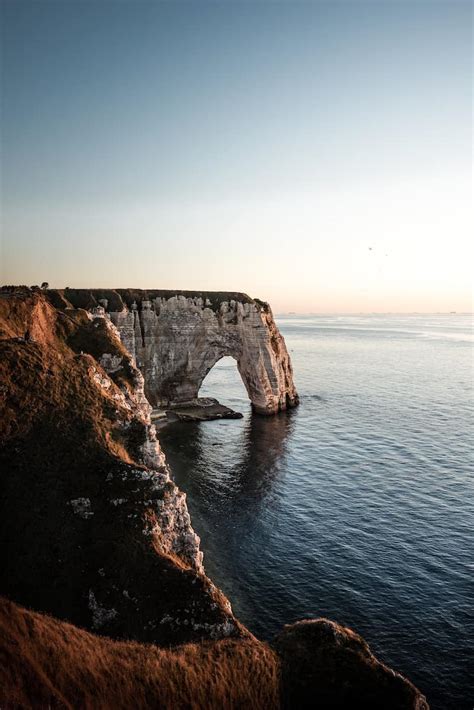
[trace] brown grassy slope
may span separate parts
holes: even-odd
[[[138,445],[145,438],[145,427],[116,397],[123,391],[114,385],[104,391],[93,378],[98,373],[106,376],[96,359],[102,351],[120,353],[121,343],[107,331],[102,320],[92,324],[83,310],[61,312],[50,305],[42,293],[26,293],[13,296],[0,295],[0,379],[1,401],[0,424],[0,592],[19,602],[87,628],[95,628],[117,638],[129,638],[168,644],[222,635],[223,630],[239,635],[245,633],[228,611],[228,602],[207,578],[160,549],[159,537],[151,531],[157,505],[168,507],[175,490],[171,484],[160,490],[135,458]],[[121,387],[133,386],[134,373],[126,362],[123,369],[113,376]],[[91,514],[83,518],[75,512],[71,502],[83,498],[89,501]],[[18,340],[29,329],[32,342]]]
[[[0,425],[0,440],[4,445],[14,436],[25,434],[44,412],[54,410],[54,419],[68,431],[71,427],[71,420],[78,416],[91,430],[93,439],[108,448],[110,443],[106,433],[111,430],[116,419],[116,407],[110,398],[106,401],[99,393],[97,387],[91,379],[91,368],[98,368],[98,363],[93,360],[106,351],[127,358],[127,354],[119,341],[112,341],[102,322],[92,323],[85,312],[72,310],[67,313],[52,308],[41,294],[32,294],[26,296],[9,298],[0,295],[0,342],[2,358],[0,365],[0,381],[2,389],[4,410]],[[133,385],[131,369],[125,365],[117,380]],[[30,342],[20,341],[28,330]]]
[[[90,634],[71,625],[21,608],[4,599],[0,599],[0,708],[37,708],[46,707],[89,708],[96,710],[103,708],[203,708],[207,709],[246,708],[269,710],[279,707],[279,663],[276,655],[266,646],[255,640],[239,640],[231,639],[187,645],[171,650],[135,643],[116,642]]]
[[[248,708],[270,710],[275,708],[332,710],[358,707],[369,710],[429,710],[426,700],[411,683],[376,660],[364,640],[350,630],[324,619],[301,622],[285,627],[276,644],[282,659],[265,644],[253,639],[231,639],[182,645],[171,650],[135,643],[117,642],[85,632],[71,625],[24,609],[0,597],[0,708],[66,707],[73,708],[200,708],[207,709]]]

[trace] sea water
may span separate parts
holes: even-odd
[[[200,395],[213,396],[244,414],[244,419],[170,425],[159,435],[177,484],[186,492],[194,528],[201,537],[206,572],[227,595],[237,616],[260,638],[270,640],[285,624],[303,618],[325,616],[354,629],[366,639],[376,656],[415,682],[436,710],[473,708],[472,678],[474,671],[474,499],[473,333],[471,315],[445,315],[281,316],[276,319],[290,352],[301,403],[297,409],[268,418],[253,415],[234,360],[224,357],[205,379]]]

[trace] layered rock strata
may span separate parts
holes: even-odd
[[[147,398],[154,407],[168,407],[196,401],[203,380],[218,360],[225,356],[233,356],[254,409],[259,414],[272,414],[298,404],[298,397],[294,383],[291,361],[283,338],[276,325],[269,305],[240,293],[145,291],[119,290],[67,290],[51,293],[51,298],[96,312],[105,311],[118,330],[123,343],[143,373]]]

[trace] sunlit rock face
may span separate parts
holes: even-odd
[[[291,361],[283,338],[277,328],[269,305],[240,293],[145,291],[118,290],[114,291],[79,291],[65,290],[64,295],[73,305],[91,308],[101,304],[120,333],[123,344],[132,355],[144,375],[146,396],[154,407],[167,407],[196,400],[203,380],[214,365],[224,356],[233,356],[255,411],[261,414],[272,414],[298,404],[298,397],[293,380]]]

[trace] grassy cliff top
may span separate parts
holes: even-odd
[[[243,303],[256,303],[262,307],[263,302],[258,299],[253,299],[245,293],[226,291],[206,291],[147,289],[79,289],[66,288],[59,290],[49,290],[48,293],[55,306],[60,307],[60,301],[66,299],[73,307],[89,309],[99,304],[100,300],[107,299],[108,303],[107,309],[111,311],[121,311],[125,304],[129,309],[135,301],[138,305],[143,300],[153,300],[157,298],[169,299],[176,296],[183,296],[187,298],[201,298],[205,303],[208,298],[212,310],[218,310],[221,304],[232,300]]]

